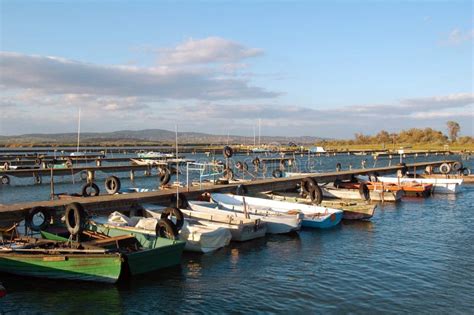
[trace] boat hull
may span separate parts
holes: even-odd
[[[32,254],[0,253],[0,271],[17,275],[43,278],[75,280],[114,283],[119,279],[123,259],[120,254],[102,254],[98,255],[88,254],[72,254],[44,255]]]

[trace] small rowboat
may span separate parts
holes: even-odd
[[[393,192],[402,191],[405,196],[420,197],[429,197],[433,186],[432,184],[424,184],[413,182],[404,182],[400,184],[369,181],[365,183],[370,191],[379,191],[377,192],[386,191],[391,191]],[[343,182],[338,185],[342,188],[357,189],[361,188],[359,183],[358,183]]]
[[[272,234],[284,234],[299,230],[301,227],[303,214],[299,213],[293,214],[285,214],[273,211],[265,210],[261,210],[246,208],[244,212],[244,207],[238,206],[227,208],[222,206],[215,202],[201,201],[188,201],[189,208],[197,212],[220,215],[224,215],[237,219],[235,220],[244,219],[251,219],[253,220],[258,219],[266,223],[267,229],[267,233]]]
[[[451,194],[455,194],[460,192],[463,183],[463,179],[436,178],[429,178],[427,177],[423,178],[395,177],[391,177],[379,176],[377,178],[379,182],[400,184],[407,183],[429,184],[433,185],[432,189],[432,193]],[[359,179],[363,181],[367,181],[370,179],[366,176],[355,176]]]
[[[363,200],[380,201],[395,202],[400,201],[403,195],[403,191],[373,190],[368,190],[368,196],[365,196],[365,194],[360,192],[360,186],[355,187],[337,187],[333,185],[327,184],[329,185],[320,186],[324,197],[331,198],[343,199],[358,200]]]
[[[281,213],[288,214],[295,211],[300,212],[304,214],[302,225],[303,227],[320,228],[329,228],[338,225],[342,219],[343,213],[341,210],[325,207],[281,201],[250,197],[246,197],[227,194],[217,194],[211,194],[212,201],[213,200],[227,208],[232,207],[244,207],[245,205],[251,209],[269,210]]]

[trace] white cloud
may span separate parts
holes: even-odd
[[[198,40],[190,39],[172,49],[162,49],[157,51],[160,53],[159,64],[178,65],[201,64],[214,63],[234,63],[250,57],[255,57],[263,54],[263,50],[255,48],[248,48],[236,42],[217,37],[210,37]]]
[[[468,30],[464,31],[457,28],[455,28],[449,32],[441,42],[441,43],[445,45],[449,45],[453,46],[462,44],[462,43],[470,41],[474,39],[474,30]]]
[[[133,96],[153,97],[157,99],[185,99],[210,100],[270,98],[279,95],[274,92],[267,91],[259,87],[251,86],[247,80],[235,78],[221,78],[215,71],[208,68],[179,69],[167,67],[141,68],[126,66],[102,66],[54,57],[49,57],[25,55],[16,53],[2,52],[0,56],[0,85],[7,89],[17,88],[38,90],[50,94],[79,94],[128,97]]]

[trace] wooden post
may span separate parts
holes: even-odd
[[[50,196],[51,200],[54,200],[54,179],[53,168],[54,170],[53,166],[50,170]]]

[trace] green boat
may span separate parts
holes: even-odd
[[[15,239],[12,241],[3,241],[0,247],[0,272],[10,273],[18,275],[44,278],[76,280],[91,281],[111,283],[115,283],[119,278],[121,271],[124,258],[121,253],[94,246],[71,246],[70,243],[44,240],[41,239],[24,237]]]
[[[185,241],[167,239],[160,237],[149,240],[139,237],[134,233],[119,233],[114,229],[100,225],[88,224],[87,231],[93,231],[95,235],[102,235],[106,238],[93,242],[103,247],[111,249],[116,247],[116,239],[132,238],[139,244],[120,249],[123,256],[123,272],[126,273],[128,272],[133,276],[169,267],[180,264],[183,250],[185,245]],[[46,239],[63,241],[68,239],[65,237],[45,231],[41,231],[41,235]],[[140,250],[136,250],[137,246]],[[134,247],[135,249],[129,250]]]

